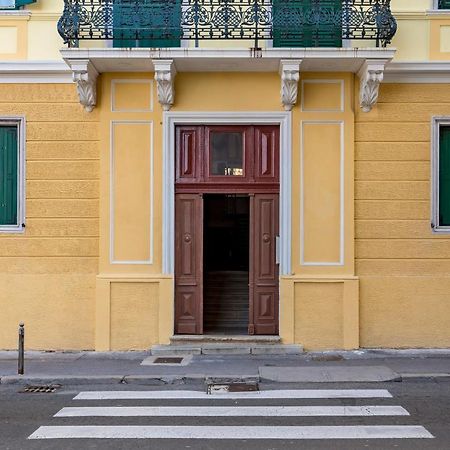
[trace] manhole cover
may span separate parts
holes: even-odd
[[[324,354],[326,355],[316,355],[312,356],[311,360],[314,361],[327,362],[340,361],[344,360],[344,357],[341,355],[328,355]]]
[[[183,359],[182,357],[158,357],[152,362],[155,364],[182,364],[180,363],[184,360]]]
[[[18,392],[20,393],[53,393],[62,386],[60,385],[40,385],[38,386],[27,386],[22,390]]]
[[[259,391],[258,383],[231,383],[227,384],[209,384],[207,388],[207,394],[216,394],[231,392],[252,392]]]

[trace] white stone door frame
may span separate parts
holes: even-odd
[[[175,126],[180,125],[213,125],[217,124],[228,125],[279,125],[280,129],[280,245],[277,251],[280,264],[279,275],[291,275],[291,196],[292,174],[291,159],[292,135],[291,112],[250,112],[246,111],[238,112],[231,111],[227,112],[191,112],[164,112],[163,117],[163,207],[162,234],[163,239],[162,252],[162,269],[164,275],[174,275],[175,247],[175,147],[176,143],[175,136]]]

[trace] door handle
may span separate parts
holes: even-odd
[[[276,252],[276,264],[280,264],[280,236],[276,236],[275,240]]]

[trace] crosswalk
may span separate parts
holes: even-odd
[[[54,421],[62,420],[64,424],[41,426],[28,439],[160,439],[257,440],[274,439],[283,440],[386,439],[429,439],[435,437],[421,425],[391,424],[393,417],[410,419],[408,411],[400,405],[376,404],[377,399],[393,399],[389,391],[377,389],[311,389],[307,390],[268,390],[264,391],[209,394],[203,392],[174,390],[166,391],[88,391],[79,393],[73,398],[74,405],[64,407],[54,415]],[[207,418],[208,422],[203,425],[176,425],[181,417],[184,421],[190,418]],[[143,424],[124,425],[120,423],[120,418],[133,418],[150,421],[151,425]],[[107,417],[111,420],[119,420],[117,424],[91,424],[94,419]],[[110,402],[135,401],[139,405],[115,406]],[[354,418],[367,419],[367,424],[344,423]],[[174,423],[158,425],[157,419],[172,418]],[[89,425],[81,424],[66,425],[67,420],[88,421]],[[291,404],[306,401],[329,403],[322,405]],[[365,405],[345,405],[339,404],[349,399]],[[386,424],[370,424],[371,420],[386,418]],[[230,426],[225,420],[239,419],[239,425]],[[322,424],[328,419],[343,421],[338,424]],[[300,422],[313,419],[321,424],[303,424]],[[291,422],[279,426],[279,420]],[[276,427],[269,420],[277,420]],[[178,400],[182,405],[174,405]],[[210,421],[218,422],[211,426]],[[102,402],[109,403],[98,406]]]

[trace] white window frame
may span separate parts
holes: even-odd
[[[450,234],[450,226],[441,226],[439,223],[439,175],[440,131],[441,126],[450,126],[450,116],[438,116],[432,118],[431,160],[431,185],[432,189],[431,196],[432,205],[431,210],[432,215],[431,220],[431,225],[433,232]]]
[[[25,229],[25,150],[26,122],[24,117],[11,116],[9,117],[2,116],[0,119],[0,126],[17,126],[18,134],[17,143],[18,141],[18,175],[17,184],[18,188],[17,195],[17,224],[11,225],[0,224],[0,233],[23,233]]]
[[[433,11],[437,11],[446,12],[448,13],[449,9],[439,9],[439,0],[433,0]]]

